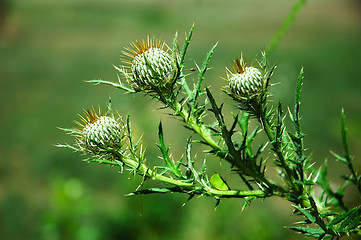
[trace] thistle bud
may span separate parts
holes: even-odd
[[[232,96],[236,99],[243,101],[248,101],[253,99],[259,95],[263,91],[263,87],[264,83],[261,71],[254,67],[249,66],[245,66],[243,59],[236,59],[233,67],[233,71],[228,70],[227,77],[231,91]]]
[[[171,55],[168,52],[169,49],[164,42],[162,43],[158,40],[150,39],[148,35],[147,40],[137,41],[131,44],[131,48],[128,48],[123,54],[131,60],[123,60],[127,67],[130,69],[133,83],[136,88],[145,89],[149,89],[153,86],[159,86],[171,82],[174,76],[175,71],[174,62]]]
[[[93,108],[92,112],[87,109],[85,117],[81,117],[83,124],[79,123],[82,127],[81,133],[82,133],[79,139],[79,144],[85,149],[91,152],[96,154],[100,152],[105,148],[120,149],[121,145],[123,133],[123,128],[119,122],[113,117],[105,115],[100,115],[100,113],[96,113]]]

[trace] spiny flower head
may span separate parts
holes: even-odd
[[[153,86],[159,86],[168,83],[173,79],[175,71],[175,65],[172,57],[169,53],[169,47],[165,43],[155,39],[148,36],[146,40],[137,41],[130,44],[130,48],[126,48],[126,51],[123,51],[123,54],[129,59],[122,59],[126,66],[131,72],[132,83],[138,88],[142,90],[145,89],[149,89]]]
[[[102,115],[100,113],[100,109],[97,113],[94,109],[85,111],[85,116],[80,116],[82,123],[77,122],[81,127],[80,132],[82,133],[78,137],[78,144],[84,149],[96,154],[100,152],[105,148],[120,149],[123,136],[123,126],[113,117],[106,114]]]
[[[264,86],[264,82],[263,77],[261,71],[257,68],[250,66],[246,66],[246,65],[242,57],[234,61],[234,65],[232,70],[227,69],[227,79],[229,82],[229,86],[231,90],[232,96],[237,99],[242,101],[243,100],[248,101],[258,96],[263,90]]]

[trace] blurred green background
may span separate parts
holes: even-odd
[[[0,125],[0,239],[199,239],[304,239],[282,226],[289,225],[298,220],[291,214],[292,209],[289,203],[277,198],[267,199],[262,205],[258,200],[241,213],[242,200],[224,200],[215,212],[215,200],[210,198],[194,199],[182,207],[187,198],[178,194],[129,197],[123,196],[134,190],[140,182],[139,178],[130,177],[128,173],[120,174],[116,168],[81,162],[82,156],[53,146],[58,143],[72,143],[73,139],[56,127],[75,127],[74,121],[85,107],[104,106],[111,96],[115,110],[122,114],[131,113],[134,130],[140,135],[144,132],[144,142],[150,154],[154,154],[158,121],[163,120],[167,143],[171,143],[176,157],[183,153],[188,132],[167,116],[165,111],[153,111],[159,105],[140,95],[126,95],[108,86],[94,86],[83,81],[93,79],[116,80],[116,73],[111,64],[118,65],[121,52],[132,41],[143,38],[149,33],[170,43],[177,30],[181,42],[194,21],[196,25],[186,64],[188,69],[202,62],[204,56],[215,42],[219,42],[204,84],[212,86],[214,94],[224,84],[225,69],[242,51],[247,60],[258,58],[291,10],[295,0],[221,0],[64,0],[60,1],[42,0],[0,0],[0,102],[1,106]],[[272,88],[275,102],[280,99],[292,105],[295,82],[299,71],[303,65],[305,72],[302,107],[303,127],[307,135],[306,144],[318,167],[327,157],[331,166],[330,177],[335,185],[340,181],[339,176],[347,171],[331,157],[330,149],[341,153],[339,120],[341,107],[346,111],[350,147],[357,160],[361,154],[361,97],[361,4],[359,0],[310,0],[301,11],[294,24],[269,58],[270,63],[279,63],[273,81],[282,83]],[[236,112],[236,105],[220,92],[216,98]],[[351,197],[346,199],[349,205],[358,203],[350,188]],[[355,161],[356,168],[361,170],[361,162]]]

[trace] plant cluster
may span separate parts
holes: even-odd
[[[93,109],[86,111],[76,129],[63,129],[77,138],[74,145],[60,145],[88,155],[87,161],[116,166],[142,176],[143,180],[140,185],[149,180],[163,183],[162,187],[144,189],[140,187],[130,195],[176,192],[189,195],[189,199],[197,195],[214,197],[218,203],[225,198],[244,198],[244,207],[254,199],[264,199],[275,196],[288,200],[294,208],[294,213],[303,216],[303,220],[290,228],[305,235],[321,239],[336,239],[353,233],[361,234],[361,206],[348,209],[343,200],[346,187],[353,184],[361,195],[361,177],[354,169],[347,142],[344,112],[341,113],[341,128],[344,154],[334,154],[335,158],[348,166],[350,175],[344,178],[345,183],[334,192],[327,179],[327,161],[320,169],[315,168],[311,159],[304,150],[304,135],[300,122],[300,96],[303,77],[302,68],[297,81],[294,107],[286,112],[280,102],[276,107],[269,103],[269,89],[276,66],[270,66],[264,52],[261,59],[251,65],[247,64],[242,57],[234,61],[234,65],[227,69],[225,79],[230,83],[224,91],[239,105],[238,113],[234,114],[224,111],[223,104],[218,104],[209,88],[202,85],[217,43],[210,49],[202,65],[197,66],[198,76],[192,83],[184,73],[185,58],[193,33],[193,25],[181,47],[178,42],[177,33],[171,47],[156,39],[150,37],[133,43],[124,51],[121,66],[115,67],[119,74],[117,83],[101,80],[88,81],[95,84],[106,84],[130,93],[141,93],[161,102],[164,108],[170,110],[172,117],[177,119],[192,132],[193,137],[188,139],[184,157],[176,161],[171,155],[170,148],[165,142],[162,124],[158,126],[158,146],[163,165],[152,166],[140,139],[133,138],[129,115],[123,118],[113,112],[110,104],[104,113]],[[199,161],[192,153],[192,144],[202,145],[207,155],[213,155],[228,163],[231,170],[239,176],[239,188],[228,185],[224,178],[217,173],[210,176],[207,172],[207,160],[198,168],[195,163]],[[281,181],[273,181],[266,170],[266,160],[271,161],[268,152],[272,152],[274,167]],[[260,145],[254,144],[255,137],[263,133],[268,140]],[[215,122],[210,123],[205,117],[206,112],[211,112]],[[232,123],[227,125],[225,118],[228,114],[232,116]],[[286,128],[287,118],[293,128]],[[255,128],[250,126],[250,122],[257,124]]]

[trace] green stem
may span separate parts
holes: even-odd
[[[244,191],[238,190],[224,190],[224,191],[211,188],[207,186],[205,187],[200,187],[191,182],[186,182],[168,177],[164,175],[160,174],[146,166],[145,164],[139,163],[135,160],[129,157],[123,155],[117,151],[110,150],[112,154],[119,161],[115,161],[95,159],[91,161],[95,162],[118,166],[122,167],[124,163],[124,165],[131,169],[135,170],[139,175],[144,176],[150,179],[155,180],[174,186],[180,187],[184,193],[194,193],[196,194],[213,196],[221,198],[239,198],[250,197],[250,196],[262,198],[266,197],[266,193],[261,190]]]
[[[334,232],[334,230],[328,228],[323,220],[320,216],[320,214],[317,207],[315,202],[313,198],[311,197],[308,198],[311,207],[311,211],[313,216],[314,216],[316,220],[315,223],[322,228],[323,231],[324,229],[324,232],[333,236],[334,237],[338,235]]]
[[[260,121],[263,126],[265,132],[271,143],[276,154],[279,159],[283,169],[286,171],[286,175],[287,179],[290,183],[293,183],[292,173],[286,162],[285,157],[282,152],[278,145],[277,146],[276,141],[274,133],[271,128],[268,120],[265,114],[261,114],[261,116]]]
[[[260,190],[241,191],[235,190],[225,190],[227,191],[212,189],[207,189],[209,193],[213,196],[215,196],[225,198],[242,198],[252,196],[262,198],[266,197],[267,195],[264,191]]]
[[[178,101],[173,101],[172,106],[171,104],[172,109],[180,115],[184,122],[190,126],[213,150],[217,151],[221,151],[222,149],[213,139],[206,131],[202,125],[197,124],[197,123],[196,119],[185,110],[184,109]]]
[[[359,179],[352,163],[352,161],[353,157],[351,155],[348,144],[347,137],[347,133],[346,126],[344,109],[342,109],[341,114],[341,134],[343,146],[344,147],[346,163],[352,176],[354,183],[356,186],[360,194],[361,194],[361,181],[359,181]]]

